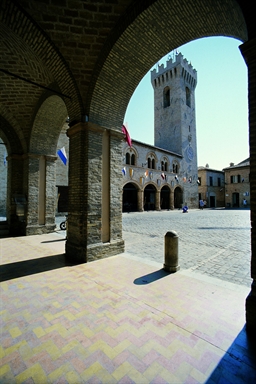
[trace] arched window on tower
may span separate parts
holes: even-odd
[[[155,159],[153,157],[152,162],[152,169],[155,169]]]
[[[179,168],[177,163],[175,161],[173,164],[173,173],[174,173],[178,174]]]
[[[186,89],[186,105],[189,107],[191,107],[191,92],[189,88],[187,86]]]
[[[131,157],[131,165],[135,165],[135,154],[132,154]]]
[[[130,154],[128,153],[126,153],[126,164],[130,164]]]
[[[148,158],[148,168],[151,168],[152,165],[151,158]]]
[[[169,107],[170,105],[170,89],[169,87],[165,87],[163,93],[163,104],[164,108]]]

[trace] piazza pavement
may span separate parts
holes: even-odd
[[[85,383],[120,384],[197,384],[241,384],[256,383],[256,348],[247,334],[245,324],[244,302],[250,290],[250,210],[207,209],[202,211],[194,209],[185,214],[178,210],[170,211],[134,213],[123,213],[123,237],[126,243],[125,253],[89,263],[70,265],[64,257],[66,231],[61,231],[59,227],[62,217],[56,217],[57,227],[53,234],[0,238],[0,259],[1,263],[0,304],[1,343],[0,348],[0,383],[7,384],[33,383],[38,384],[81,384]],[[164,238],[167,231],[174,231],[178,234],[180,270],[176,273],[163,272],[164,252]]]
[[[141,258],[163,264],[165,256],[165,249],[164,242],[165,234],[169,231],[175,231],[179,237],[178,242],[180,270],[186,270],[190,273],[195,272],[233,283],[250,287],[252,281],[250,275],[251,242],[250,223],[250,209],[224,209],[206,209],[202,210],[196,209],[191,210],[187,213],[183,214],[181,210],[165,211],[160,212],[156,211],[123,213],[123,237],[125,241],[125,254],[132,258]]]

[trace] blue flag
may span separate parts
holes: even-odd
[[[57,151],[57,153],[60,158],[64,164],[65,166],[67,163],[67,157],[65,149],[65,147],[63,147]]]

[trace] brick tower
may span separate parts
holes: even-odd
[[[198,187],[197,182],[198,178],[197,165],[196,121],[195,120],[195,89],[197,82],[197,73],[180,52],[175,56],[175,60],[170,59],[166,64],[166,68],[162,65],[158,66],[158,72],[155,68],[151,73],[151,81],[154,91],[154,142],[155,146],[177,154],[182,155],[182,160],[179,160],[179,182],[182,187],[184,192],[183,201],[188,203],[192,209],[198,206]]]

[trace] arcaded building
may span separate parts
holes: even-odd
[[[227,36],[241,40],[240,50],[248,68],[248,94],[249,116],[251,219],[252,226],[251,291],[246,300],[246,329],[256,333],[256,132],[256,81],[256,38],[254,4],[240,0],[217,0],[213,1],[191,0],[170,1],[164,0],[140,1],[125,0],[92,2],[88,1],[2,0],[0,9],[1,81],[0,108],[0,136],[5,144],[7,155],[7,170],[6,215],[10,229],[16,224],[16,194],[27,206],[21,229],[24,236],[51,232],[55,227],[56,201],[56,155],[58,140],[63,127],[68,118],[69,155],[68,172],[68,213],[69,217],[68,234],[65,244],[66,256],[75,262],[84,262],[120,253],[125,249],[122,231],[122,203],[123,181],[122,175],[123,135],[121,130],[128,103],[134,91],[143,77],[162,57],[176,48],[196,39],[212,36]],[[176,149],[179,141],[184,144],[182,156],[188,155],[193,163],[195,153],[188,148],[193,148],[194,132],[189,142],[189,122],[182,133],[174,121],[171,130],[178,137],[174,147],[162,147],[159,136],[155,141],[156,146],[180,154]],[[166,82],[166,102],[168,106],[168,95],[173,93],[166,80],[156,73],[156,83]],[[155,130],[164,132],[167,128],[164,123]],[[192,163],[187,176],[194,175]],[[170,107],[165,107],[166,113],[172,106],[170,97]]]

